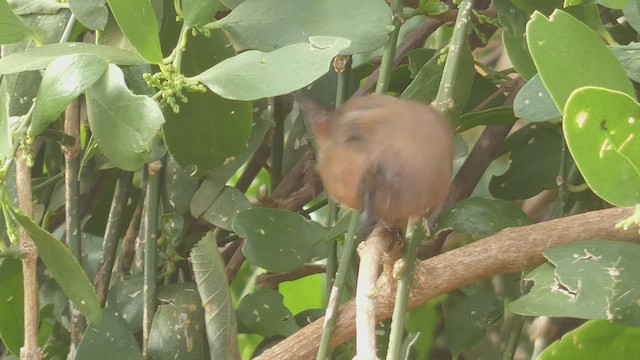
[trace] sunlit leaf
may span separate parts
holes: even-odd
[[[144,59],[153,64],[160,64],[162,61],[162,54],[160,46],[159,32],[154,10],[149,0],[107,0],[107,1],[118,24],[123,33]]]

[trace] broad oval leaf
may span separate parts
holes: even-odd
[[[205,324],[209,348],[211,354],[229,355],[237,351],[234,347],[237,329],[236,314],[233,307],[225,266],[218,249],[215,236],[210,232],[191,250],[191,261],[200,298],[204,308]]]
[[[91,30],[97,30],[104,29],[107,22],[109,12],[105,4],[105,0],[69,0],[69,6],[75,17],[86,27]]]
[[[238,321],[243,330],[259,334],[265,337],[280,336],[288,336],[298,330],[293,314],[283,305],[283,296],[278,292],[272,289],[261,289],[242,298],[238,306]]]
[[[515,115],[519,118],[528,120],[534,122],[543,122],[559,118],[561,115],[554,103],[549,93],[542,82],[539,74],[535,74],[520,90],[515,97],[513,108]]]
[[[114,359],[131,360],[142,360],[143,358],[138,343],[129,328],[127,323],[123,317],[110,309],[105,309],[102,323],[98,326],[92,323],[87,329],[77,349],[76,358],[81,359],[106,360]]]
[[[153,64],[160,64],[163,59],[160,45],[159,32],[156,18],[154,10],[149,0],[107,0],[114,16],[119,26],[123,33],[144,59]]]
[[[68,104],[99,79],[106,70],[108,63],[106,59],[88,54],[80,54],[59,57],[50,63],[44,73],[38,92],[33,112],[31,125],[28,130],[28,137],[34,137],[40,134],[46,126],[57,119]]]
[[[593,320],[585,323],[573,330],[563,335],[561,339],[551,344],[539,355],[538,360],[594,359],[632,359],[637,358],[640,353],[640,328],[627,326],[602,320],[597,321]]]
[[[544,255],[551,263],[542,265],[530,273],[526,278],[534,281],[534,286],[528,294],[509,304],[509,310],[522,315],[533,316],[559,316],[589,319],[600,319],[619,322],[633,326],[640,326],[640,279],[636,276],[640,270],[640,245],[626,242],[595,240],[589,240],[545,250]]]
[[[29,36],[33,35],[33,32],[13,13],[6,0],[0,0],[0,44],[11,44],[20,42]]]
[[[19,210],[9,206],[7,208],[10,212],[12,216],[29,234],[37,248],[38,254],[57,283],[65,294],[88,320],[95,324],[99,325],[102,320],[102,312],[94,289],[83,269],[75,257],[71,254],[70,250],[51,234],[39,226],[28,216]]]
[[[154,160],[157,155],[152,152],[154,141],[164,121],[163,114],[155,101],[146,96],[134,95],[126,86],[122,72],[117,66],[110,64],[107,70],[99,80],[87,90],[87,111],[89,123],[95,140],[101,151],[115,166],[128,171],[134,171],[139,169],[146,163]]]
[[[268,53],[254,50],[244,52],[238,55],[223,61],[193,78],[203,83],[214,92],[226,98],[238,100],[252,100],[280,95],[292,92],[312,83],[326,73],[330,67],[331,60],[350,44],[349,40],[343,38],[321,37],[308,38],[309,43],[300,43],[286,46]]]
[[[623,93],[600,88],[586,87],[573,92],[565,107],[564,131],[567,144],[576,163],[590,188],[600,197],[616,206],[629,206],[640,202],[640,140],[637,136],[640,130],[640,105],[631,97]]]
[[[532,223],[525,213],[514,203],[498,199],[488,199],[475,197],[465,199],[457,203],[438,220],[437,229],[445,229],[449,228],[459,232],[469,234],[479,239],[492,235],[506,228],[523,226]]]
[[[510,107],[497,107],[482,111],[467,113],[461,116],[455,129],[457,134],[477,126],[486,125],[504,125],[513,124],[517,119],[512,108]]]
[[[180,105],[180,113],[166,112],[166,122],[163,127],[163,133],[166,145],[173,158],[184,168],[195,165],[196,173],[202,175],[213,168],[231,160],[245,147],[251,131],[252,113],[251,103],[228,100],[208,91],[204,93],[189,93],[189,102]]]
[[[635,95],[634,89],[620,64],[598,35],[586,25],[567,13],[557,9],[549,18],[544,17],[541,13],[535,12],[527,25],[527,41],[531,54],[544,84],[559,110],[564,110],[565,104],[571,93],[578,88],[586,86],[598,86],[623,92],[631,96]]]
[[[251,203],[243,193],[235,187],[225,186],[211,206],[201,217],[213,225],[226,230],[232,230],[233,223],[237,215],[242,211],[252,207]]]
[[[520,9],[509,0],[495,0],[492,2],[498,13],[498,18],[503,28],[502,38],[505,48],[514,67],[523,78],[528,80],[536,74],[536,69],[528,49],[525,36],[526,24],[529,18],[529,14]]]
[[[253,208],[241,212],[237,215],[233,227],[234,231],[245,240],[243,252],[252,263],[273,272],[288,272],[293,271],[318,256],[322,256],[318,249],[322,244],[328,233],[328,229],[314,221],[310,221],[298,214],[284,210],[269,208]]]
[[[87,54],[92,54],[104,58],[117,65],[139,65],[146,64],[146,61],[134,52],[103,45],[97,45],[86,43],[71,43],[66,43],[45,45],[41,47],[37,47],[21,52],[9,55],[0,59],[0,75],[17,73],[29,70],[40,70],[46,68],[50,62],[58,57],[66,55]]]
[[[213,18],[218,8],[218,0],[182,0],[182,8],[184,15],[184,21],[183,26],[188,29],[201,27],[212,21]]]
[[[237,50],[251,49],[269,51],[292,44],[306,42],[309,37],[320,36],[340,37],[351,41],[347,48],[340,49],[340,53],[345,55],[373,51],[383,46],[386,42],[393,15],[385,2],[377,0],[307,0],[303,5],[297,0],[246,0],[236,7],[231,13],[217,23],[229,36]],[[286,23],[286,32],[283,27]]]

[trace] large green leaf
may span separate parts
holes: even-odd
[[[182,8],[184,15],[184,27],[189,29],[202,27],[212,20],[218,8],[218,0],[182,0]]]
[[[564,131],[568,147],[586,181],[595,193],[610,203],[620,206],[627,206],[640,203],[640,141],[637,137],[640,125],[640,105],[631,97],[623,93],[600,88],[586,87],[575,91],[568,100],[565,108]]]
[[[454,355],[470,347],[482,339],[490,326],[495,324],[497,320],[501,317],[504,311],[502,302],[497,298],[495,294],[481,293],[477,293],[469,296],[459,301],[455,301],[453,306],[447,312],[446,323],[444,329],[444,337]]]
[[[179,359],[192,360],[204,358],[205,342],[203,309],[202,302],[195,285],[191,283],[176,283],[163,286],[158,293],[158,298],[161,302],[154,316],[149,335],[148,345],[149,359],[160,360],[170,360]]]
[[[123,33],[144,59],[153,64],[160,64],[162,61],[162,54],[160,46],[159,32],[154,10],[149,0],[107,0],[107,1],[118,24]]]
[[[561,115],[554,103],[549,93],[542,82],[539,74],[535,74],[520,90],[515,97],[513,108],[515,115],[519,118],[528,120],[534,122],[543,122],[559,118]]]
[[[623,9],[623,13],[627,21],[636,31],[640,31],[640,0],[628,0],[626,7]]]
[[[97,30],[104,29],[106,25],[109,13],[107,7],[104,5],[106,0],[69,0],[69,6],[75,17],[86,27],[91,30]]]
[[[104,75],[92,86],[87,91],[87,111],[89,123],[95,140],[101,151],[113,164],[122,169],[132,171],[140,169],[145,163],[160,158],[153,151],[153,143],[164,121],[163,115],[156,102],[146,96],[134,95],[126,86],[122,72],[117,66],[110,64]]]
[[[88,327],[78,347],[75,359],[114,360],[112,359],[133,360],[142,360],[143,358],[140,349],[136,340],[122,315],[117,313],[110,309],[105,309],[102,323],[100,325],[92,324]]]
[[[538,360],[557,360],[576,359],[587,360],[610,359],[637,359],[640,355],[640,328],[636,327],[632,327],[601,320],[597,321],[593,320],[585,323],[579,327],[563,335],[561,339],[551,344],[539,355]]]
[[[96,294],[92,285],[81,266],[75,257],[71,254],[70,250],[48,232],[40,227],[30,218],[19,210],[9,206],[7,208],[15,220],[27,231],[37,247],[39,257],[41,258],[53,278],[67,296],[87,319],[92,322],[99,325],[102,320],[102,312]]]
[[[384,2],[375,0],[308,0],[302,7],[298,0],[246,0],[232,11],[229,15],[219,21],[218,25],[227,33],[238,50],[254,49],[264,51],[271,51],[278,48],[296,43],[307,42],[309,37],[321,36],[342,37],[352,42],[338,52],[346,55],[376,50],[385,44],[392,19],[392,14],[389,8]]]
[[[459,232],[469,234],[479,239],[492,235],[505,228],[512,227],[516,227],[530,224],[531,222],[527,216],[518,206],[513,203],[498,199],[494,200],[475,197],[465,199],[459,202],[452,208],[441,216],[437,224],[438,229],[453,229]]]
[[[242,211],[252,207],[251,203],[241,191],[234,187],[225,186],[211,206],[202,216],[208,222],[220,228],[231,231],[233,223],[237,215]]]
[[[273,120],[259,118],[254,125],[252,131],[247,147],[243,151],[228,162],[211,170],[192,198],[190,204],[190,209],[192,216],[198,218],[207,210],[218,196],[228,181],[245,162],[251,157],[254,152],[263,141],[266,134],[273,126]]]
[[[52,61],[44,72],[41,84],[39,88],[33,112],[31,124],[28,130],[28,137],[34,137],[40,134],[46,126],[57,119],[68,104],[99,79],[107,69],[108,62],[104,58],[86,54],[78,54],[59,57]]]
[[[245,240],[243,252],[249,261],[258,266],[274,272],[288,272],[293,271],[316,257],[323,256],[323,242],[329,231],[317,222],[307,220],[299,214],[283,210],[270,208],[253,208],[240,212],[237,216],[233,226],[234,231]]]
[[[556,10],[548,19],[538,12],[534,13],[527,26],[527,41],[531,54],[544,84],[548,90],[557,108],[562,111],[568,98],[573,91],[584,86],[598,86],[619,91],[634,97],[635,92],[633,87],[620,64],[598,35],[586,25],[564,11]]]
[[[502,152],[509,152],[509,168],[504,174],[491,177],[489,188],[492,196],[507,200],[525,199],[535,195],[544,190],[557,187],[556,178],[560,167],[561,151],[561,141],[562,137],[558,128],[545,124],[532,123],[518,130],[509,137],[503,146]]]
[[[527,46],[525,35],[526,25],[530,15],[520,9],[509,0],[495,0],[492,2],[498,13],[498,18],[503,28],[502,38],[505,49],[514,67],[523,78],[527,80],[531,79],[537,72]]]
[[[143,274],[136,274],[125,280],[120,277],[115,278],[108,292],[107,308],[111,309],[125,319],[131,331],[135,333],[142,329],[144,298],[143,290],[144,280]]]
[[[444,63],[439,61],[440,55],[436,54],[420,68],[414,79],[404,91],[401,96],[401,98],[415,100],[427,103],[431,103],[436,97],[438,90],[444,67]]]
[[[457,134],[477,126],[486,125],[504,125],[513,124],[517,119],[512,108],[510,107],[497,107],[482,111],[463,114],[459,119],[455,128]]]
[[[308,85],[328,72],[333,58],[344,49],[349,46],[349,41],[343,38],[323,37],[309,38],[309,43],[299,43],[286,46],[268,53],[254,50],[244,52],[221,62],[210,69],[194,77],[194,79],[202,82],[214,92],[226,98],[240,100],[252,100],[285,94],[301,88]]]
[[[211,92],[189,94],[189,102],[180,105],[180,113],[176,114],[170,110],[166,115],[166,122],[163,127],[163,134],[167,148],[176,161],[184,168],[194,166],[196,174],[202,175],[208,171],[230,160],[245,147],[250,134],[252,115],[251,103],[235,101],[223,98]]]
[[[640,270],[640,245],[634,243],[598,240],[589,240],[545,250],[544,255],[551,263],[542,265],[530,273],[526,278],[534,281],[534,285],[529,293],[509,305],[509,311],[528,316],[564,316],[588,319],[604,319],[623,323],[634,326],[640,326],[640,279],[636,276]]]
[[[46,68],[51,61],[58,57],[66,55],[91,54],[105,58],[114,64],[123,65],[139,65],[147,63],[137,54],[130,51],[102,45],[97,45],[85,43],[74,43],[70,43],[52,44],[34,48],[7,56],[0,59],[0,75],[7,74],[17,73],[29,70],[40,70]]]
[[[21,261],[8,258],[0,259],[0,274],[2,274],[2,281],[0,281],[0,320],[0,339],[10,352],[17,356],[20,354],[20,349],[23,344],[24,319],[23,304],[24,297],[22,267]]]
[[[233,306],[224,262],[220,256],[215,237],[212,233],[208,233],[191,251],[191,261],[200,298],[204,308],[205,324],[210,353],[219,355],[221,359],[230,359],[236,350],[231,348],[234,346],[237,329],[236,315]]]
[[[629,43],[631,44],[620,46],[615,46],[611,47],[611,50],[623,67],[626,73],[629,78],[636,82],[640,82],[640,48],[639,43]]]
[[[283,304],[283,298],[280,293],[272,289],[261,289],[242,298],[237,311],[239,324],[242,330],[259,334],[265,337],[280,336],[288,336],[298,330],[298,327],[291,312]]]
[[[12,12],[6,0],[0,0],[0,44],[8,44],[17,43],[32,35],[32,31]]]

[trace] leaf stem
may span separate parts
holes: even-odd
[[[327,307],[324,320],[323,329],[318,352],[316,359],[321,360],[329,359],[330,351],[330,342],[337,315],[338,304],[343,290],[352,255],[354,252],[358,241],[357,234],[357,229],[359,221],[359,212],[352,210],[349,226],[347,232],[344,246],[342,250],[336,278],[330,293],[329,301]]]
[[[391,77],[391,73],[392,69],[400,27],[404,21],[402,17],[403,13],[403,0],[391,0],[391,9],[393,16],[393,29],[389,36],[387,43],[385,46],[380,67],[379,78],[376,87],[376,93],[380,94],[384,94],[387,92]]]

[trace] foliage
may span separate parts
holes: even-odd
[[[640,1],[477,0],[469,22],[469,32],[453,30],[456,5],[437,0],[408,2],[403,14],[395,14],[383,0],[150,0],[0,0],[0,201],[4,215],[0,230],[0,359],[17,358],[23,345],[36,340],[47,358],[62,358],[73,348],[78,359],[250,358],[322,316],[338,252],[342,249],[350,213],[342,210],[336,217],[315,175],[312,138],[291,93],[299,91],[328,106],[340,103],[357,90],[367,91],[369,76],[380,76],[392,95],[433,104],[447,116],[456,132],[456,166],[474,159],[468,155],[485,125],[513,129],[507,139],[496,139],[496,154],[486,154],[481,179],[463,179],[474,193],[445,210],[431,230],[439,233],[454,232],[449,241],[459,247],[511,228],[606,207],[640,204],[639,82]],[[471,359],[506,358],[516,347],[529,358],[560,359],[637,358],[640,315],[637,277],[640,255],[639,245],[593,239],[545,251],[547,262],[520,277],[504,274],[479,281],[422,304],[408,315],[402,336],[404,355],[418,359],[438,358],[442,352]],[[540,321],[522,317],[553,317],[556,325],[573,316],[584,323],[552,337],[537,327]],[[409,60],[375,73],[379,55],[395,53]],[[41,262],[20,264],[27,254],[22,229],[33,240]],[[18,184],[33,195],[33,214],[18,200]],[[36,333],[25,333],[28,309],[40,316]],[[355,355],[348,343],[335,349],[335,357]],[[401,25],[397,50],[388,41],[395,25]],[[553,343],[540,354],[525,329],[534,333],[536,343]],[[22,284],[37,280],[38,298]],[[28,164],[31,176],[25,179],[16,162]],[[347,290],[355,287],[356,271],[349,271]],[[552,199],[533,211],[534,197]]]

